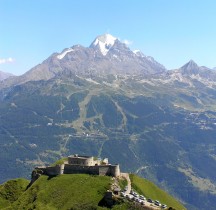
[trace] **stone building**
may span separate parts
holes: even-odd
[[[64,162],[64,164],[54,166],[35,168],[36,171],[39,171],[40,174],[44,174],[46,175],[53,176],[63,174],[86,174],[99,175],[103,175],[117,177],[120,175],[120,169],[119,164],[117,164],[113,165],[109,164],[108,159],[106,158],[102,160],[101,159],[97,159],[91,156],[87,156],[71,155],[72,156],[68,156],[68,160]]]
[[[74,155],[68,156],[68,164],[73,165],[88,166],[92,166],[104,164],[108,164],[108,159],[106,158],[102,160],[94,158],[93,156],[80,156],[76,154],[77,155]]]

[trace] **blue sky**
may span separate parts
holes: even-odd
[[[9,72],[19,76],[44,60],[54,52],[60,52],[65,48],[78,44],[88,47],[97,35],[109,33],[123,41],[128,40],[129,46],[132,50],[139,49],[145,54],[153,57],[168,69],[172,69],[179,68],[191,59],[201,65],[211,68],[216,67],[216,0],[117,0],[27,0],[0,0],[0,71]]]

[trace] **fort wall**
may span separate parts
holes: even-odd
[[[54,176],[59,175],[63,173],[63,169],[62,165],[58,165],[54,166],[53,167],[51,166],[43,168],[35,168],[38,170],[42,171],[42,175],[43,174],[51,176]]]
[[[120,172],[119,165],[109,165],[91,166],[83,166],[75,165],[65,164],[64,167],[64,174],[76,174],[83,173],[87,174],[109,176],[113,176],[115,177],[120,175]]]
[[[97,175],[99,174],[99,170],[98,166],[83,166],[75,165],[65,164],[64,170],[64,174],[84,174],[82,173],[86,174]]]
[[[96,175],[111,176],[116,177],[120,175],[120,168],[118,164],[116,165],[112,165],[108,164],[108,159],[104,159],[102,163],[105,163],[100,165],[101,161],[99,160],[94,160],[93,157],[83,156],[79,156],[75,155],[73,156],[69,156],[68,159],[68,163],[54,166],[50,166],[41,168],[35,168],[35,173],[33,173],[33,177],[37,177],[37,174],[42,174],[50,176],[54,176],[62,174],[87,174]]]
[[[110,165],[110,172],[111,176],[117,177],[120,176],[120,168],[119,164],[115,164],[117,165]]]
[[[81,156],[83,157],[79,156],[69,156],[68,159],[68,164],[79,165],[91,166],[95,165],[94,162],[93,157],[89,157]]]

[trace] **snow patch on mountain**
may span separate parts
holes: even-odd
[[[62,59],[66,56],[67,53],[74,51],[72,48],[70,48],[64,51],[60,54],[56,57],[61,60]]]
[[[112,84],[105,81],[103,81],[103,84],[110,87],[115,88],[119,88],[119,84],[117,83],[112,83]]]
[[[85,80],[91,83],[93,83],[98,85],[101,84],[97,82],[91,78],[86,78]]]
[[[134,50],[133,53],[138,56],[143,57],[147,57],[139,50]]]
[[[143,79],[139,81],[138,82],[142,84],[144,83],[152,86],[157,86],[157,83],[152,82],[150,79]]]

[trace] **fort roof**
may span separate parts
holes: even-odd
[[[67,157],[73,158],[77,158],[84,159],[93,158],[93,156],[87,156],[75,154],[76,155],[71,155]]]

